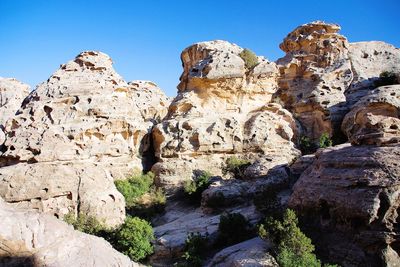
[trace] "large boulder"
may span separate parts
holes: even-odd
[[[73,229],[73,227],[50,215],[41,214],[36,211],[19,210],[6,203],[0,197],[0,266],[51,266],[55,267],[68,266],[104,266],[127,267],[142,266],[133,262],[126,256],[113,249],[111,245],[101,238],[82,233]]]
[[[73,60],[63,65],[45,82],[41,84],[27,98],[16,116],[9,120],[5,127],[6,138],[4,151],[0,158],[0,194],[6,201],[18,206],[33,208],[59,216],[72,212],[77,213],[82,212],[90,214],[112,226],[122,223],[125,216],[125,205],[123,197],[114,187],[114,179],[123,178],[134,168],[142,169],[143,155],[150,147],[149,134],[153,123],[150,118],[155,119],[159,114],[149,107],[137,107],[139,100],[143,101],[140,89],[149,87],[147,83],[129,85],[113,70],[111,58],[104,53],[88,51],[80,54]],[[146,98],[152,95],[159,98],[160,93],[150,94],[145,91]]]
[[[368,94],[368,92],[375,88],[375,82],[379,80],[380,74],[386,71],[400,74],[400,49],[386,43],[378,41],[372,41],[368,42],[362,42],[350,43],[349,50],[349,56],[352,64],[353,78],[352,83],[346,92],[346,97],[348,104],[350,107],[363,97]]]
[[[170,105],[168,114],[164,120],[153,129],[153,140],[155,152],[158,162],[153,168],[158,184],[171,191],[180,187],[183,181],[190,179],[194,170],[206,170],[211,172],[215,175],[221,175],[221,165],[229,156],[246,157],[252,160],[257,159],[265,163],[264,172],[278,164],[284,164],[292,160],[298,153],[291,141],[296,133],[296,124],[290,113],[278,104],[270,103],[273,94],[277,89],[277,70],[276,65],[259,56],[257,65],[250,69],[246,69],[246,64],[239,54],[244,50],[236,45],[223,41],[212,41],[192,45],[183,51],[181,57],[184,70],[180,79],[178,95]]]
[[[400,145],[378,147],[374,146],[352,146],[345,144],[322,150],[319,150],[313,163],[301,176],[295,185],[288,205],[298,211],[310,228],[308,232],[316,243],[321,255],[330,261],[339,263],[344,266],[396,266],[400,261],[399,239],[400,233],[400,166],[398,162],[400,155]]]
[[[4,143],[5,139],[5,135],[3,131],[4,129],[4,125],[8,119],[15,115],[15,114],[20,107],[24,99],[29,93],[29,85],[22,83],[15,79],[11,78],[4,78],[0,77],[0,145]]]
[[[350,112],[345,117],[343,121],[342,128],[343,132],[347,135],[350,141],[354,144],[368,144],[383,145],[389,143],[396,143],[400,142],[400,85],[392,85],[388,86],[383,86],[371,91],[354,105]]]
[[[303,135],[307,136],[316,142],[323,133],[327,133],[331,136],[340,130],[340,123],[346,112],[346,98],[344,93],[352,81],[353,76],[351,63],[348,54],[349,43],[346,38],[338,33],[340,26],[319,21],[315,21],[298,27],[287,36],[279,46],[287,54],[277,62],[280,73],[279,84],[279,90],[276,95],[276,101],[283,103],[284,107],[290,110],[302,126]]]
[[[232,246],[226,248],[217,253],[206,267],[273,267],[277,267],[279,266],[273,256],[269,253],[267,253],[271,251],[271,244],[263,240],[258,237],[251,239]]]

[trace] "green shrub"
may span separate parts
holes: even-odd
[[[299,148],[302,153],[303,154],[305,155],[314,153],[315,152],[317,148],[312,142],[309,137],[305,136],[301,136],[299,140]]]
[[[149,193],[145,194],[135,201],[135,205],[129,208],[128,211],[129,214],[135,216],[148,220],[151,220],[155,215],[163,212],[165,208],[166,202],[166,198],[165,194],[161,188],[151,188]]]
[[[153,230],[151,226],[148,222],[137,217],[127,217],[123,225],[117,231],[115,235],[116,239],[116,246],[118,250],[131,258],[132,260],[137,261],[141,260],[145,258],[149,255],[153,253],[153,247],[151,243],[154,239],[154,235]]]
[[[119,192],[124,196],[127,208],[134,206],[140,197],[146,193],[149,192],[154,180],[154,175],[151,171],[146,174],[135,174],[125,180],[119,180],[115,181],[115,185]]]
[[[74,229],[88,234],[94,235],[98,235],[101,231],[105,231],[106,227],[103,223],[98,220],[93,216],[82,214],[84,213],[79,213],[77,217],[75,217],[75,215],[72,211],[64,216],[63,220],[74,227]]]
[[[193,233],[189,234],[186,240],[185,245],[184,253],[182,257],[184,259],[185,263],[179,265],[182,266],[201,267],[203,262],[203,258],[205,253],[207,250],[209,241],[207,237],[205,237],[198,233],[194,234]]]
[[[225,175],[229,173],[233,175],[234,177],[239,179],[244,177],[244,171],[245,171],[247,167],[251,165],[251,162],[247,160],[237,158],[233,156],[228,158],[225,164],[222,168],[223,174]]]
[[[320,136],[319,141],[319,148],[326,148],[332,146],[333,143],[328,133],[324,133]]]
[[[218,236],[217,245],[226,245],[226,246],[238,243],[248,239],[252,233],[252,229],[248,221],[242,214],[238,213],[227,213],[221,215],[218,230]]]
[[[208,172],[203,172],[201,175],[194,180],[189,180],[185,182],[184,187],[184,191],[190,201],[195,203],[199,203],[201,199],[201,195],[203,191],[207,189],[209,187],[210,183],[211,174]]]
[[[258,63],[258,59],[255,53],[249,49],[245,48],[239,55],[243,60],[245,63],[245,67],[250,70],[251,69],[255,67]]]
[[[374,83],[375,87],[383,86],[388,85],[398,84],[399,82],[397,78],[395,72],[385,71],[381,73],[378,79]]]
[[[280,267],[320,267],[321,263],[317,258],[314,252],[315,249],[311,241],[301,230],[298,226],[298,219],[294,211],[287,209],[280,220],[271,217],[267,218],[265,224],[259,227],[259,234],[261,238],[267,238],[274,244],[276,252],[276,258]]]

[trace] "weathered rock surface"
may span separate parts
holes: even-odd
[[[209,213],[237,205],[252,204],[255,197],[272,188],[277,191],[287,188],[289,183],[289,176],[285,167],[278,167],[271,169],[266,177],[243,181],[244,180],[234,179],[220,180],[212,183],[202,194],[201,205],[203,212]]]
[[[218,227],[220,219],[220,215],[205,214],[199,209],[184,212],[178,217],[174,216],[170,217],[172,220],[154,228],[156,239],[154,246],[154,253],[151,257],[152,266],[170,266],[182,255],[187,237],[190,233],[198,233],[209,238],[210,242],[215,241],[218,235]],[[254,206],[248,206],[246,207],[237,207],[227,211],[240,213],[248,219],[250,223],[255,224],[261,218],[259,213],[255,210]],[[168,210],[166,216],[168,216]]]
[[[354,105],[352,109],[345,117],[343,121],[342,128],[343,132],[345,132],[349,139],[354,144],[371,144],[380,145],[390,143],[396,143],[400,142],[400,85],[393,85],[389,86],[382,86],[370,92]]]
[[[114,266],[118,267],[127,266],[142,266],[133,262],[126,256],[113,249],[104,239],[89,235],[73,230],[73,227],[52,216],[33,211],[19,210],[6,203],[0,198],[0,266],[74,266]]]
[[[400,168],[398,163],[400,156],[400,145],[395,145],[382,147],[370,146],[352,146],[346,144],[318,151],[311,167],[307,168],[295,185],[288,205],[297,210],[312,226],[310,233],[314,238],[323,255],[331,261],[337,262],[344,266],[396,266],[391,264],[400,262],[399,238],[400,230],[399,226],[400,214]]]
[[[363,97],[368,94],[369,91],[375,88],[374,84],[378,79],[381,73],[385,71],[396,73],[400,73],[400,49],[386,43],[377,41],[371,41],[369,42],[364,42],[350,43],[349,50],[349,56],[352,64],[353,80],[351,86],[346,91],[346,97],[348,104],[350,107]]]
[[[277,89],[277,70],[275,64],[259,57],[259,64],[251,70],[246,70],[245,63],[238,54],[244,49],[224,41],[212,41],[193,45],[183,51],[181,56],[184,70],[180,80],[178,96],[173,100],[166,118],[153,129],[153,135],[155,152],[159,162],[153,168],[159,185],[172,190],[178,188],[184,180],[190,179],[194,170],[207,170],[216,175],[221,175],[221,164],[229,157],[233,155],[240,157],[245,156],[252,160],[256,158],[265,164],[264,172],[278,164],[284,164],[292,160],[298,153],[291,141],[296,133],[296,124],[290,113],[277,104],[269,103],[273,94]]]
[[[15,79],[11,78],[4,78],[0,77],[0,145],[4,143],[5,139],[5,135],[3,131],[4,129],[4,125],[8,119],[10,119],[17,111],[21,106],[24,99],[29,93],[29,85],[22,83]]]
[[[214,256],[212,260],[207,266],[212,267],[218,266],[219,267],[277,267],[279,266],[276,261],[268,252],[271,248],[270,244],[257,237],[235,245],[226,248],[219,252]]]
[[[279,90],[276,95],[278,101],[282,102],[285,108],[289,109],[302,125],[302,133],[315,141],[324,133],[333,134],[335,130],[340,130],[341,120],[346,112],[346,98],[344,92],[350,84],[353,78],[350,60],[348,54],[349,45],[347,39],[338,33],[340,26],[317,21],[298,27],[288,35],[279,46],[287,55],[277,61],[280,72],[279,85]]]
[[[120,224],[125,216],[124,199],[114,186],[114,179],[122,178],[134,168],[142,169],[141,156],[149,145],[148,134],[154,123],[145,120],[156,119],[159,113],[149,105],[138,107],[139,100],[148,99],[153,95],[162,103],[161,93],[148,83],[127,84],[113,69],[110,57],[100,52],[82,52],[73,60],[63,65],[45,82],[41,84],[29,96],[16,116],[9,120],[5,127],[6,139],[4,145],[6,149],[0,159],[0,195],[13,205],[36,209],[60,216],[70,212],[83,212],[94,216],[111,226]],[[156,91],[155,95],[148,90]],[[146,88],[141,92],[140,88]]]

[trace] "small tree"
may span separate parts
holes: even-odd
[[[333,143],[331,139],[330,138],[328,133],[324,133],[320,136],[319,141],[319,148],[326,148],[332,146]]]
[[[181,264],[178,266],[183,266],[200,267],[202,266],[203,260],[204,255],[207,250],[208,246],[208,242],[209,242],[207,237],[203,236],[199,233],[194,234],[190,233],[187,238],[185,242],[185,248],[184,253],[182,257],[185,261],[185,264]]]
[[[225,175],[229,173],[233,175],[236,178],[241,179],[239,178],[244,178],[244,173],[247,167],[251,166],[251,162],[247,160],[237,158],[237,157],[232,156],[227,159],[225,165],[222,166],[222,171],[224,175]]]
[[[259,234],[261,238],[267,238],[274,244],[276,253],[276,258],[280,267],[321,267],[321,262],[319,261],[314,253],[315,248],[308,237],[304,234],[298,226],[298,219],[293,210],[287,209],[280,220],[271,217],[267,218],[265,224],[259,227]],[[334,266],[332,265],[323,265],[326,266]]]
[[[191,202],[193,202],[197,204],[200,203],[202,192],[208,188],[210,184],[211,173],[207,172],[202,172],[201,175],[194,180],[189,180],[185,182],[184,187],[184,191],[187,196]]]
[[[374,82],[374,84],[376,87],[388,85],[398,84],[399,82],[397,77],[395,73],[390,71],[385,71],[380,74],[378,79]]]
[[[258,63],[258,59],[255,53],[249,49],[245,48],[239,55],[243,60],[245,64],[245,67],[249,70],[255,67]]]
[[[137,261],[141,260],[145,258],[149,255],[153,253],[153,247],[150,241],[154,240],[154,235],[153,230],[151,226],[148,222],[137,217],[127,217],[124,223],[121,227],[116,233],[116,245],[119,251],[130,257],[132,260]]]
[[[220,221],[218,229],[219,230],[217,244],[222,245],[230,245],[238,243],[243,241],[247,239],[251,236],[252,230],[250,224],[246,218],[242,214],[238,213],[228,213],[220,215]]]

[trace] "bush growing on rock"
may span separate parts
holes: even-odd
[[[201,175],[194,180],[189,180],[185,182],[184,187],[184,192],[191,202],[198,203],[200,202],[201,198],[202,192],[207,189],[210,184],[211,173],[207,172],[202,172]]]
[[[288,209],[283,213],[282,218],[278,219],[270,217],[266,219],[265,224],[259,227],[259,234],[261,238],[270,240],[275,246],[276,259],[281,267],[321,267],[321,262],[319,261],[314,253],[315,248],[310,240],[301,230],[298,226],[298,218],[293,210]],[[323,265],[326,266],[336,266],[334,265]]]
[[[319,148],[326,148],[332,146],[333,143],[331,139],[330,138],[328,133],[324,133],[320,136],[319,141]]]
[[[374,84],[376,87],[389,85],[398,84],[399,82],[399,81],[395,73],[390,71],[383,71],[379,76],[378,80],[375,81]]]
[[[106,230],[106,226],[101,222],[94,217],[95,216],[86,215],[80,212],[76,218],[75,215],[72,211],[64,216],[63,220],[74,227],[74,229],[88,234],[95,235],[99,235],[100,232]]]
[[[203,236],[199,233],[194,234],[190,233],[187,238],[185,242],[185,251],[182,257],[183,258],[185,262],[178,265],[183,267],[186,266],[197,267],[201,267],[203,262],[204,255],[207,250],[209,241],[207,237]]]
[[[165,206],[166,202],[166,197],[164,191],[160,188],[151,188],[149,192],[143,195],[135,201],[135,205],[129,208],[127,212],[131,215],[137,216],[143,218],[147,220],[151,220],[155,215],[160,213],[164,211]]]
[[[217,246],[226,245],[226,246],[238,243],[243,241],[249,239],[252,233],[252,228],[250,224],[246,218],[242,214],[238,213],[227,213],[221,215],[219,224],[218,229],[218,239],[216,242]]]
[[[119,192],[124,196],[127,208],[134,206],[139,198],[140,197],[149,191],[153,183],[154,179],[154,175],[151,171],[146,174],[134,174],[126,180],[119,180],[115,181],[115,185]]]
[[[137,261],[141,260],[153,253],[153,247],[151,243],[154,239],[154,235],[153,230],[150,224],[145,220],[141,219],[137,217],[127,217],[123,225],[117,231],[115,235],[115,240],[117,249],[121,252],[130,257],[132,260]]]
[[[249,49],[245,48],[239,55],[243,60],[245,63],[245,67],[250,70],[251,69],[255,67],[258,63],[258,59],[255,53]]]
[[[233,175],[236,178],[241,179],[239,178],[244,178],[244,171],[245,171],[247,167],[251,165],[250,161],[244,159],[240,159],[236,157],[232,156],[227,159],[225,165],[222,166],[222,170],[224,175],[229,174]]]

